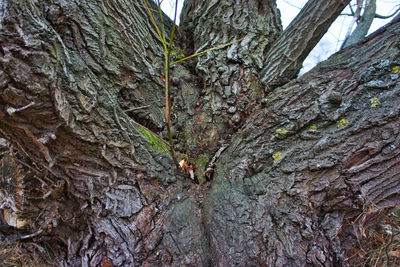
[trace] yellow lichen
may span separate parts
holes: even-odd
[[[375,97],[370,99],[371,104],[371,108],[374,108],[381,104],[381,103],[378,98]]]
[[[277,133],[281,135],[285,135],[289,132],[285,129],[282,129],[280,128],[276,130],[276,134]]]
[[[309,130],[314,131],[318,130],[317,129],[317,128],[316,124],[312,124],[309,129]]]
[[[392,69],[392,73],[396,74],[397,73],[399,72],[399,66],[394,66]]]
[[[282,153],[281,152],[278,152],[274,153],[272,157],[273,157],[274,161],[276,162],[280,160],[282,156]]]
[[[350,123],[346,118],[342,118],[339,122],[337,126],[339,128],[345,127],[346,126]]]

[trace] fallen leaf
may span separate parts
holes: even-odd
[[[365,228],[362,228],[361,233],[362,231],[362,236],[366,238],[367,237],[365,232]]]
[[[400,249],[395,249],[391,251],[390,250],[389,255],[393,257],[400,258]]]
[[[112,263],[108,258],[104,257],[103,257],[101,261],[99,266],[102,267],[113,267]]]

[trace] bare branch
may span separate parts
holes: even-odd
[[[396,15],[400,10],[400,4],[399,6],[392,14],[384,16],[384,15],[375,14],[375,18],[383,19],[387,19],[392,17]]]
[[[374,19],[376,11],[376,0],[367,0],[365,8],[362,16],[355,30],[346,38],[344,44],[343,42],[342,48],[345,48],[355,44],[364,39],[364,38],[367,34]],[[352,26],[348,29],[351,30]]]
[[[351,12],[351,16],[354,16],[355,12],[353,9],[352,5],[350,3],[349,6]]]
[[[389,15],[385,15],[375,14],[374,18],[383,19],[387,19],[395,16],[400,10],[400,4],[399,6],[393,13]],[[354,12],[352,13],[342,13],[341,16],[354,16]]]
[[[295,77],[301,68],[304,60],[310,52],[326,32],[335,19],[339,16],[341,12],[351,0],[330,0],[326,1],[310,0],[288,27],[281,35],[273,45],[268,53],[261,73],[261,77],[263,82],[269,90],[285,83],[291,78]]]
[[[354,25],[360,18],[360,16],[362,8],[363,0],[357,0],[357,7],[355,13],[353,10],[351,6],[352,5],[349,5],[352,13],[353,13],[353,19],[348,27],[348,30],[346,34],[345,39],[346,39],[350,36]]]
[[[298,6],[293,4],[289,1],[284,0],[285,3],[291,6],[300,10],[302,9],[302,8]]]

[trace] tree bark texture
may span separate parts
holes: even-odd
[[[201,184],[194,184],[186,174],[177,171],[159,141],[143,127],[165,137],[162,82],[163,57],[162,48],[141,1],[72,1],[48,0],[2,1],[0,5],[0,134],[12,143],[10,152],[2,157],[1,205],[3,221],[21,231],[21,235],[7,236],[4,241],[19,239],[48,240],[59,246],[58,255],[61,266],[186,266],[327,266],[346,265],[348,253],[371,215],[382,209],[389,209],[400,203],[400,81],[395,67],[400,65],[400,19],[396,18],[391,24],[363,42],[338,53],[300,78],[293,79],[293,74],[314,44],[348,1],[322,1],[331,4],[320,8],[321,16],[329,11],[329,19],[322,21],[312,15],[298,18],[296,26],[308,25],[311,17],[321,24],[313,34],[281,28],[278,10],[274,1],[185,1],[177,46],[184,44],[186,54],[241,38],[246,38],[226,49],[203,55],[184,65],[176,65],[173,70],[173,121],[176,146],[182,155],[188,153]],[[167,31],[172,24],[165,19]]]

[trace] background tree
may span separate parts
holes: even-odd
[[[377,5],[376,0],[357,0],[356,10],[354,11],[351,5],[349,5],[351,12],[350,16],[353,16],[353,20],[349,27],[349,28],[344,41],[341,48],[345,48],[355,44],[363,40],[367,34],[375,18],[383,19],[387,19],[392,17],[396,15],[400,10],[400,6],[391,14],[386,16],[380,15],[376,13]],[[356,28],[352,32],[353,26],[357,22]],[[363,11],[362,16],[361,11]]]
[[[185,1],[175,49],[176,58],[235,40],[246,38],[226,49],[204,54],[182,65],[174,65],[171,91],[173,136],[178,151],[189,156],[200,184],[195,184],[183,173],[178,171],[156,134],[164,137],[163,48],[141,1],[3,0],[0,4],[0,134],[12,143],[9,153],[3,156],[2,197],[3,220],[10,226],[3,241],[8,243],[18,240],[32,241],[42,245],[65,266],[95,266],[99,265],[132,266],[194,265],[199,266],[300,266],[305,264],[330,266],[344,264],[368,225],[378,221],[374,215],[399,203],[400,149],[400,88],[398,79],[400,22],[399,15],[386,27],[364,41],[336,54],[300,78],[295,79],[304,59],[350,0],[310,0],[289,27],[283,31],[275,1]],[[162,20],[168,33],[173,24],[165,15]],[[152,9],[157,10],[155,3],[149,3]]]

